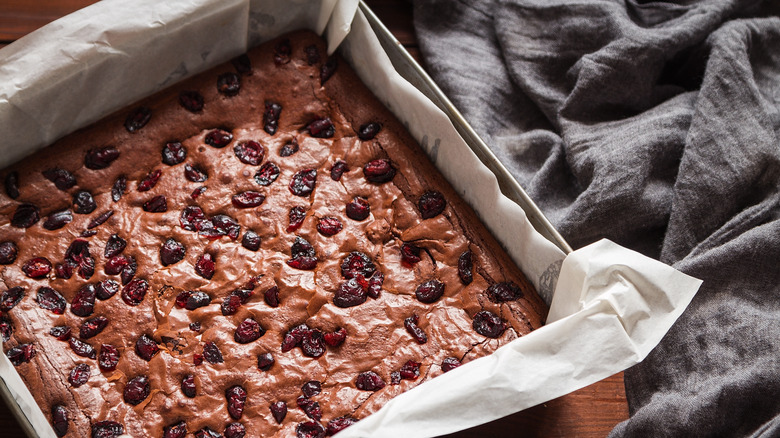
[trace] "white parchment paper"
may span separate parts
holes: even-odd
[[[268,39],[299,28],[310,28],[327,37],[330,52],[337,47],[371,89],[407,126],[445,176],[478,213],[551,306],[546,326],[499,349],[495,354],[471,362],[396,397],[381,410],[343,432],[338,436],[371,437],[387,436],[424,437],[440,435],[490,421],[582,388],[641,361],[665,334],[699,289],[700,281],[605,240],[566,255],[534,230],[522,209],[501,194],[495,177],[482,165],[440,110],[396,73],[355,0],[134,0],[105,0],[55,22],[0,50],[0,151],[0,168],[8,165],[63,136],[162,88],[227,60]],[[0,375],[41,437],[55,437],[51,428],[4,354],[0,359]]]

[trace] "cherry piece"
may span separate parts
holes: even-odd
[[[109,237],[104,250],[104,257],[109,259],[123,252],[127,245],[127,242],[117,234],[114,234]]]
[[[180,422],[168,425],[163,428],[163,438],[185,438],[187,434],[186,423],[183,421],[178,421]]]
[[[263,120],[264,126],[264,130],[270,135],[274,135],[278,128],[278,123],[282,109],[281,105],[275,102],[269,101],[265,101],[265,110]]]
[[[258,368],[263,371],[268,371],[274,365],[275,361],[271,353],[263,353],[258,356]]]
[[[242,246],[247,249],[251,251],[257,251],[260,249],[261,241],[260,236],[255,232],[251,230],[247,230],[244,235],[242,239]]]
[[[43,227],[48,230],[56,230],[62,228],[73,220],[72,212],[67,209],[51,213],[43,223]]]
[[[227,72],[219,75],[217,82],[217,88],[218,92],[228,97],[232,97],[238,94],[240,90],[241,84],[241,80],[239,75],[235,73],[231,72]]]
[[[234,340],[239,343],[246,344],[255,341],[264,335],[265,331],[258,322],[248,317],[239,324],[234,333]]]
[[[147,281],[142,279],[135,279],[131,281],[122,289],[121,296],[125,303],[131,306],[138,306],[143,300],[148,290],[149,285]]]
[[[127,179],[125,175],[120,175],[115,182],[112,187],[111,192],[113,202],[118,202],[126,191],[127,185]]]
[[[326,430],[319,422],[311,421],[300,423],[296,426],[296,438],[321,438],[325,437]]]
[[[106,222],[109,218],[113,216],[115,210],[109,210],[99,215],[90,221],[87,227],[88,229],[92,229]]]
[[[207,427],[205,427],[194,433],[194,437],[197,438],[223,438],[223,436],[217,432],[214,431]]]
[[[231,201],[232,205],[237,208],[251,208],[256,207],[262,204],[265,199],[265,195],[255,191],[245,191],[239,193],[232,196]]]
[[[36,279],[42,278],[47,276],[51,272],[52,266],[51,262],[47,259],[43,257],[37,257],[29,260],[22,265],[21,269],[28,277]]]
[[[194,398],[196,395],[196,387],[195,378],[193,374],[189,374],[184,376],[181,382],[181,388],[182,392],[186,397],[190,398]]]
[[[187,153],[186,148],[179,142],[169,142],[162,148],[162,162],[167,165],[171,166],[179,164],[185,160]]]
[[[107,344],[102,344],[100,352],[98,358],[98,364],[101,371],[106,372],[110,372],[115,370],[119,360],[120,356],[119,350],[115,347],[111,345]]]
[[[357,277],[358,275],[364,278],[370,278],[376,270],[374,263],[371,260],[366,254],[358,251],[354,251],[345,257],[341,264],[341,273],[344,278],[349,279]]]
[[[318,402],[311,400],[304,396],[299,396],[297,399],[297,404],[299,408],[301,408],[308,417],[316,421],[321,420],[322,416],[322,411],[320,406]]]
[[[47,286],[43,286],[38,289],[36,299],[39,306],[45,310],[49,310],[56,314],[63,314],[66,307],[66,300],[59,292]]]
[[[20,344],[10,349],[5,353],[11,363],[15,366],[19,366],[23,363],[27,363],[36,355],[36,351],[33,344]]]
[[[14,331],[14,326],[12,320],[6,315],[0,315],[0,334],[3,342],[7,342],[11,337]]]
[[[335,134],[335,127],[330,119],[326,117],[327,118],[315,119],[314,121],[310,122],[306,129],[307,129],[312,137],[321,138],[332,138]]]
[[[289,39],[283,39],[275,46],[274,51],[274,62],[277,67],[286,64],[290,62],[290,56],[292,52],[291,44]]]
[[[318,260],[313,246],[307,241],[301,237],[297,236],[295,241],[291,247],[291,256],[293,257],[285,262],[292,268],[304,270],[312,270],[316,267]]]
[[[365,302],[367,298],[366,287],[356,278],[352,278],[341,284],[335,293],[333,302],[337,307],[346,308],[356,306]]]
[[[16,306],[21,300],[24,296],[24,288],[20,286],[15,286],[3,292],[0,298],[0,311],[7,312]]]
[[[87,317],[93,313],[96,295],[96,287],[92,284],[84,284],[79,290],[71,302],[71,312],[75,315],[82,317]]]
[[[152,171],[139,182],[136,189],[140,192],[150,191],[157,183],[162,175],[162,171],[158,169]]]
[[[91,438],[118,438],[119,436],[124,434],[124,427],[120,423],[113,421],[101,421],[91,425]]]
[[[381,129],[381,125],[375,122],[371,122],[360,126],[358,132],[358,136],[361,140],[365,141],[373,139],[378,134]]]
[[[437,280],[434,279],[424,282],[418,286],[415,292],[416,298],[421,302],[429,304],[437,301],[444,294],[445,285]]]
[[[52,418],[52,426],[54,430],[57,437],[63,437],[68,433],[69,424],[68,413],[66,409],[63,405],[54,405],[51,412]]]
[[[58,168],[53,168],[42,171],[42,173],[45,178],[54,183],[55,186],[60,190],[65,191],[75,186],[76,184],[76,180],[74,176],[68,171],[64,169]]]
[[[360,197],[354,197],[352,202],[348,203],[346,206],[346,215],[351,219],[358,221],[362,221],[368,218],[370,214],[370,206],[366,198]]]
[[[39,209],[34,204],[25,203],[18,206],[13,215],[11,221],[11,225],[17,228],[29,228],[40,220]]]
[[[355,384],[357,389],[367,391],[376,391],[383,388],[387,385],[382,378],[373,371],[368,371],[359,374],[356,379]]]
[[[154,213],[159,213],[167,211],[167,203],[165,195],[159,195],[154,197],[148,201],[144,203],[142,207],[144,211]]]
[[[303,333],[303,336],[300,345],[302,351],[305,356],[315,358],[321,357],[326,351],[323,339],[323,335],[321,331],[317,329],[311,329]]]
[[[147,362],[151,360],[160,350],[158,344],[152,338],[145,334],[142,334],[137,340],[135,344],[135,351],[138,356]]]
[[[5,241],[0,244],[0,264],[5,265],[11,264],[15,262],[18,253],[18,249],[15,243],[11,241]]]
[[[418,207],[423,219],[427,219],[432,218],[442,213],[446,206],[446,202],[442,194],[436,191],[428,191],[421,196],[418,202]]]
[[[246,429],[244,425],[238,422],[230,423],[226,428],[224,432],[224,438],[244,438],[246,434]]]
[[[330,56],[327,60],[320,68],[320,76],[321,86],[325,84],[330,77],[334,74],[337,68],[338,64],[336,56]]]
[[[306,211],[303,207],[295,206],[290,209],[288,216],[289,220],[289,224],[286,230],[288,232],[292,232],[297,230],[301,227],[306,216]]]
[[[132,133],[142,128],[150,121],[151,117],[151,110],[146,107],[139,107],[130,113],[125,121],[124,125],[127,131]]]
[[[215,272],[215,262],[212,255],[208,253],[204,253],[198,260],[195,266],[195,270],[198,275],[206,279],[211,279]]]
[[[231,417],[236,420],[240,419],[243,413],[247,396],[246,390],[241,385],[235,385],[226,390],[225,395],[226,395],[228,411]]]
[[[185,90],[180,93],[179,98],[179,104],[184,108],[192,113],[196,113],[200,112],[203,108],[204,104],[204,98],[199,92],[195,91],[189,91]]]
[[[264,300],[269,306],[274,308],[279,306],[279,290],[277,286],[273,286],[264,292]]]
[[[269,407],[274,418],[278,424],[281,424],[286,416],[287,412],[287,407],[286,403],[282,401],[279,401],[274,403]]]
[[[375,183],[384,183],[392,180],[396,173],[396,171],[392,166],[390,160],[384,159],[378,159],[368,162],[363,168],[364,177],[367,181]]]
[[[205,214],[201,208],[196,206],[189,206],[184,208],[180,216],[180,226],[184,229],[190,231],[198,231],[204,227],[203,223],[208,221]]]
[[[81,386],[87,382],[91,374],[91,367],[87,364],[82,363],[75,366],[69,375],[68,380],[72,387],[77,388]]]
[[[120,151],[111,145],[100,149],[92,149],[88,150],[85,159],[85,165],[88,169],[95,170],[103,169],[109,167],[111,163],[119,157]]]
[[[404,322],[404,326],[406,329],[419,344],[425,344],[427,341],[427,337],[423,330],[417,325],[419,318],[417,314],[413,314],[412,316],[405,319]]]
[[[474,330],[481,335],[491,338],[497,338],[507,329],[507,324],[500,317],[489,311],[480,311],[474,316],[472,325]]]
[[[131,405],[135,406],[141,403],[149,396],[151,388],[148,377],[142,375],[132,378],[126,385],[123,392],[124,401]]]
[[[343,226],[340,220],[334,217],[324,217],[319,220],[316,228],[319,233],[324,236],[329,237],[335,235],[343,229]]]
[[[207,187],[204,186],[200,186],[192,191],[191,195],[190,195],[193,200],[195,200],[206,191]]]
[[[221,352],[214,342],[205,342],[203,350],[203,355],[206,360],[212,364],[223,363],[224,361],[223,357]]]
[[[266,162],[256,173],[254,176],[255,181],[262,186],[267,186],[274,182],[278,178],[280,171],[277,165],[271,162]]]
[[[18,198],[20,194],[18,186],[18,172],[14,171],[7,174],[4,182],[6,194],[11,198],[14,199]]]
[[[97,355],[94,348],[88,343],[82,341],[75,338],[70,338],[68,341],[70,347],[73,352],[79,356],[88,358],[95,359]]]
[[[96,297],[101,300],[106,300],[110,298],[116,294],[119,290],[119,284],[115,281],[111,279],[107,279],[98,283],[95,286]]]
[[[339,328],[333,332],[323,334],[323,340],[328,346],[333,347],[337,347],[341,345],[345,340],[347,335],[347,331],[343,328]]]
[[[522,297],[523,293],[519,286],[513,282],[501,282],[490,286],[486,291],[489,300],[495,303],[498,303],[510,301],[514,301]]]
[[[299,144],[296,138],[294,138],[289,142],[287,143],[280,149],[279,154],[282,157],[288,157],[298,152],[299,148]]]
[[[294,174],[290,182],[288,187],[291,193],[297,196],[305,197],[309,195],[313,192],[316,182],[317,171],[314,169],[305,169]]]
[[[207,180],[208,176],[206,172],[197,166],[193,166],[189,164],[186,164],[184,170],[185,177],[188,181],[193,182],[203,182]]]
[[[352,417],[348,416],[342,416],[333,419],[328,422],[327,429],[327,435],[331,436],[358,422],[358,420]]]
[[[421,364],[412,360],[408,360],[401,368],[399,371],[402,378],[408,380],[415,380],[419,377],[420,373],[420,366]]]
[[[421,248],[413,244],[409,243],[403,243],[401,247],[401,257],[402,265],[406,267],[411,267],[417,263],[421,261]]]
[[[301,324],[296,326],[291,329],[284,335],[281,347],[282,352],[287,352],[300,345],[303,339],[305,333],[306,333],[312,330],[305,324]]]
[[[348,166],[346,162],[342,160],[338,160],[332,165],[330,172],[331,179],[335,181],[340,181],[340,180],[344,173],[348,171]]]
[[[168,238],[163,244],[160,250],[160,260],[163,266],[166,266],[174,264],[180,261],[185,257],[186,249],[184,245],[172,238]]]
[[[64,263],[78,268],[79,276],[85,279],[89,279],[94,273],[95,262],[89,251],[89,242],[82,239],[76,239],[71,244],[66,251]]]
[[[249,140],[251,141],[238,142],[234,147],[234,152],[236,156],[242,163],[256,166],[260,164],[264,157],[264,149],[262,145],[256,141]]]
[[[137,264],[135,258],[131,256],[126,256],[127,263],[122,267],[120,275],[121,280],[123,285],[127,285],[131,281],[135,275],[137,267]]]
[[[207,133],[204,140],[206,144],[216,148],[223,148],[229,144],[233,140],[233,135],[229,132],[225,131],[221,129],[214,129]]]
[[[307,382],[302,385],[301,390],[305,398],[309,398],[313,397],[321,393],[322,388],[321,387],[321,382],[314,380],[312,380]]]
[[[242,54],[237,57],[232,59],[231,63],[238,73],[242,75],[251,75],[252,71],[251,61],[247,54]]]
[[[442,362],[441,367],[443,372],[447,372],[460,366],[461,366],[461,361],[454,357],[446,357]]]

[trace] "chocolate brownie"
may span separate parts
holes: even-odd
[[[0,280],[3,347],[59,436],[114,436],[122,432],[135,436],[316,436],[333,433],[378,410],[389,399],[456,366],[484,355],[542,325],[546,307],[511,260],[402,127],[338,56],[327,56],[323,40],[303,30],[271,41],[225,64],[169,88],[62,139],[2,172],[6,187],[0,198]]]

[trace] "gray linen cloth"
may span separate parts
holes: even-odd
[[[624,373],[631,418],[614,428],[612,437],[649,437],[780,436],[780,22],[777,3],[732,0],[657,2],[634,0],[418,0],[414,2],[415,26],[427,70],[574,248],[606,237],[704,280],[704,284],[686,312],[647,359]]]

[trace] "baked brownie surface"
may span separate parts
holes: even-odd
[[[2,172],[6,190],[0,197],[1,322],[3,348],[57,432],[71,436],[111,436],[120,431],[135,436],[219,436],[319,436],[333,432],[379,409],[387,400],[459,364],[484,355],[541,325],[547,309],[523,276],[394,117],[375,98],[341,59],[327,56],[322,39],[303,30],[269,42],[230,62],[172,87],[69,136]]]

